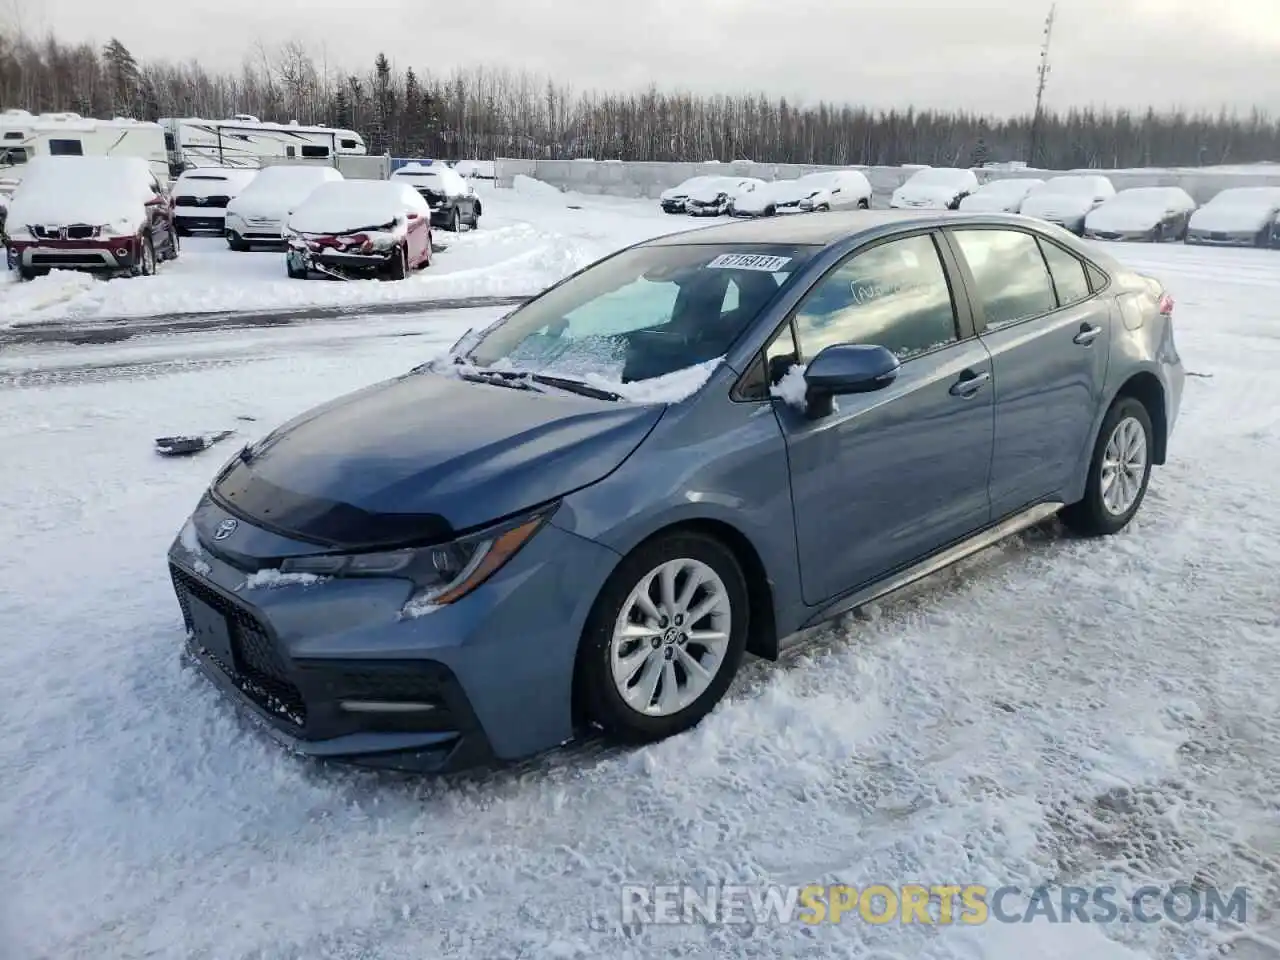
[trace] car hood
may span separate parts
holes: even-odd
[[[1092,197],[1062,193],[1058,194],[1052,193],[1038,196],[1028,196],[1022,204],[1021,213],[1035,217],[1046,218],[1063,217],[1070,218],[1083,216],[1096,206]]]
[[[1167,208],[1146,206],[1104,204],[1092,210],[1086,217],[1085,224],[1086,229],[1116,232],[1135,232],[1151,230],[1163,219]]]
[[[954,201],[962,191],[960,187],[920,187],[900,187],[893,193],[893,199],[896,203],[926,208],[945,207]]]
[[[959,210],[969,212],[1017,212],[1021,204],[1021,197],[1013,194],[997,193],[975,193],[967,196],[960,202]]]
[[[447,540],[455,534],[526,510],[603,479],[629,457],[661,417],[666,405],[613,402],[567,394],[541,394],[501,386],[465,381],[448,374],[426,372],[406,375],[331,401],[286,423],[234,461],[213,486],[216,499],[250,521],[280,534],[350,548]]]
[[[1190,219],[1189,227],[1193,230],[1220,232],[1252,232],[1259,231],[1276,220],[1276,211],[1262,206],[1254,206],[1241,206],[1203,207],[1195,212]]]

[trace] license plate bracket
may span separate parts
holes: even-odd
[[[187,598],[195,644],[205,653],[213,658],[226,670],[238,672],[238,665],[235,658],[231,641],[230,629],[225,617],[215,609],[192,594],[188,594]]]

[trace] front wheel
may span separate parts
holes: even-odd
[[[578,657],[576,689],[588,717],[614,739],[634,743],[654,742],[692,728],[722,699],[736,673],[745,649],[748,627],[748,602],[745,578],[733,553],[719,541],[696,532],[663,535],[640,546],[623,560],[605,584],[589,615]]]
[[[461,227],[461,220],[458,208],[455,206],[452,210],[449,218],[444,228],[451,232],[459,232]]]
[[[1094,447],[1083,499],[1061,511],[1061,519],[1069,529],[1086,536],[1102,536],[1117,533],[1131,521],[1144,500],[1150,477],[1154,434],[1149,414],[1144,405],[1133,397],[1121,397],[1111,408],[1104,419]]]
[[[141,253],[139,262],[132,271],[135,276],[150,277],[156,273],[156,256],[153,241],[149,238],[144,238],[141,242]]]
[[[387,273],[388,279],[397,281],[405,279],[408,274],[407,251],[402,245],[393,254],[387,269]],[[454,215],[456,219],[456,210]]]

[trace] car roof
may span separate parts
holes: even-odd
[[[899,225],[927,227],[954,224],[1000,224],[1026,227],[1038,224],[1033,219],[1016,215],[995,213],[971,214],[942,211],[894,210],[845,211],[802,214],[734,222],[662,236],[649,241],[647,245],[664,246],[747,243],[825,246],[862,233],[885,230]]]

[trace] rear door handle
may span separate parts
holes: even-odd
[[[1073,342],[1079,345],[1089,345],[1103,332],[1101,327],[1086,323],[1081,326],[1080,330],[1073,339]]]
[[[961,374],[959,379],[951,386],[950,391],[951,395],[967,398],[971,397],[979,391],[992,377],[989,371],[977,372],[966,370]]]

